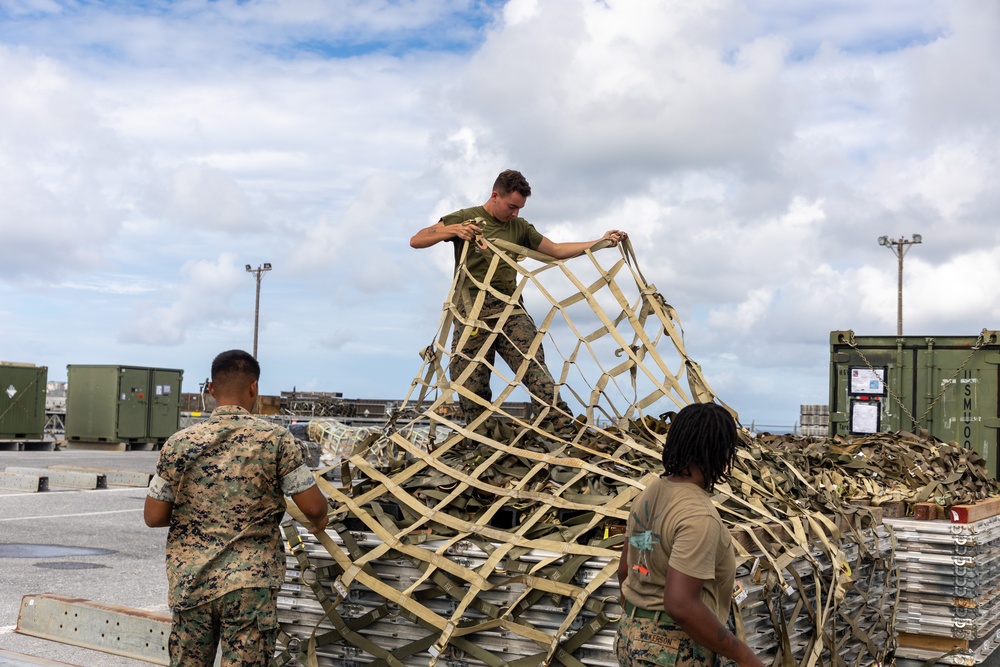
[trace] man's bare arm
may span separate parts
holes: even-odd
[[[720,654],[737,662],[738,667],[764,667],[762,661],[757,657],[749,646],[740,640],[724,626],[702,600],[700,595],[704,582],[668,566],[663,596],[664,610],[681,629],[697,642],[712,651]]]
[[[442,220],[434,225],[419,230],[410,240],[410,247],[418,249],[427,248],[440,242],[456,238],[471,241],[481,230],[476,224],[469,222],[449,225],[445,225]]]
[[[628,237],[626,232],[619,230],[609,230],[599,239],[592,241],[556,243],[544,236],[537,249],[541,253],[548,255],[557,259],[568,259],[582,254],[588,249],[600,241],[607,240],[611,242],[611,247],[615,246],[621,241]]]
[[[161,527],[169,527],[173,508],[173,503],[155,499],[148,496],[145,498],[144,511],[144,521],[148,527],[154,528]]]
[[[310,532],[315,534],[323,531],[327,527],[329,507],[326,497],[316,484],[303,491],[290,497],[290,498],[303,513],[312,525]]]

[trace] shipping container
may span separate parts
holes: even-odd
[[[150,390],[149,412],[147,436],[147,442],[161,444],[165,442],[169,437],[179,430],[181,391],[183,372],[179,370],[153,368],[149,370]]]
[[[65,427],[66,440],[72,442],[118,443],[161,443],[179,429],[181,384],[183,374],[182,370],[110,365],[68,365],[67,400]]]
[[[856,336],[850,331],[831,332],[830,411],[830,432],[833,437],[925,429],[941,441],[954,442],[979,453],[985,460],[991,477],[996,478],[1000,419],[1000,332],[985,330],[978,336]]]
[[[39,440],[43,438],[46,421],[45,405],[47,381],[47,367],[24,363],[0,362],[0,440]]]

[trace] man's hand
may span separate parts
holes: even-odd
[[[410,239],[410,246],[414,248],[427,248],[440,242],[456,238],[472,242],[481,232],[480,226],[473,222],[465,222],[457,224],[447,225],[440,221],[434,225],[422,229]]]
[[[604,235],[601,240],[608,240],[613,248],[628,237],[627,233],[621,230],[609,230]]]
[[[328,524],[328,515],[324,514],[324,515],[311,519],[310,520],[312,525],[308,529],[311,534],[320,534],[325,530]]]
[[[481,234],[481,230],[479,226],[473,222],[464,222],[459,224],[444,226],[446,230],[453,230],[454,236],[467,241],[473,241],[477,236]]]

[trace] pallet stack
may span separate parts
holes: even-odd
[[[359,525],[334,525],[326,531],[330,541],[324,545],[298,524],[286,524],[288,574],[278,597],[279,617],[285,637],[279,644],[279,664],[307,664],[310,652],[319,667],[357,667],[380,663],[370,647],[392,652],[401,665],[428,665],[435,656],[433,645],[440,634],[430,623],[392,602],[383,585],[412,597],[441,619],[454,619],[457,608],[469,600],[469,576],[447,576],[447,567],[429,577],[425,560],[386,548],[379,536]],[[824,664],[864,667],[882,663],[894,644],[890,612],[897,598],[897,583],[891,567],[892,542],[887,528],[878,524],[846,531],[835,549],[823,548],[818,541],[804,554],[766,539],[768,531],[759,531],[758,541],[738,539],[742,562],[737,574],[740,593],[736,598],[734,628],[766,663],[806,665],[814,652]],[[418,544],[428,554],[435,553],[463,572],[490,572],[475,599],[458,617],[459,630],[436,664],[452,667],[491,667],[505,665],[538,665],[545,653],[543,644],[522,633],[528,628],[548,636],[561,636],[565,650],[551,663],[572,666],[614,667],[618,663],[613,646],[621,609],[616,578],[607,574],[618,563],[616,557],[581,557],[540,550],[526,551],[491,568],[484,566],[496,545],[466,540],[429,539]],[[559,629],[573,612],[571,598],[533,590],[531,578],[527,574],[587,589],[590,597],[568,628]],[[377,585],[365,586],[357,578],[345,589],[340,580],[346,560],[332,557],[331,546],[357,562],[366,561]],[[484,621],[509,616],[518,627],[484,627]],[[817,613],[817,600],[830,606]],[[368,560],[376,549],[385,555]]]
[[[299,525],[293,529],[302,541],[303,554],[289,554],[286,581],[279,592],[278,605],[282,630],[289,638],[279,642],[279,660],[294,660],[307,665],[308,639],[314,632],[319,640],[314,652],[318,667],[360,667],[376,660],[364,647],[366,642],[393,653],[402,665],[427,666],[431,660],[438,635],[426,622],[389,603],[383,594],[354,582],[336,607],[337,623],[325,614],[324,603],[337,597],[338,578],[319,582],[304,571],[301,564],[307,562],[318,574],[338,569],[325,548]],[[615,619],[621,614],[616,580],[611,578],[596,588],[592,597],[596,604],[584,608],[565,635],[576,638],[576,649],[567,664],[612,667],[619,665],[614,652]],[[538,643],[500,626],[468,634],[451,642],[445,653],[438,656],[439,664],[451,667],[509,664],[538,664],[544,654]],[[488,578],[492,588],[477,595],[477,604],[500,608],[524,607],[518,620],[544,633],[556,633],[570,611],[571,600],[554,596],[540,596],[529,604],[531,589],[508,572],[497,572]],[[423,600],[427,608],[444,619],[453,616],[464,590],[455,595],[440,595],[443,579],[427,579],[414,562],[398,554],[370,561],[370,566],[380,581],[399,591],[411,589],[414,597]],[[554,558],[575,585],[585,586],[595,580],[610,560],[606,558],[589,559],[577,568],[565,568],[573,563],[551,552],[531,551],[505,567],[526,572]],[[441,540],[421,545],[432,552],[441,549],[441,554],[455,564],[473,571],[481,568],[489,556],[481,547],[465,540],[448,545]],[[335,543],[346,551],[369,551],[382,545],[376,534],[366,531],[347,532],[348,545],[335,530],[327,530]],[[463,612],[460,623],[480,623],[487,619],[484,609],[471,606]],[[342,620],[349,630],[336,627]]]
[[[829,435],[830,431],[829,406],[825,405],[800,405],[800,431],[801,435],[811,437],[825,437]]]
[[[756,557],[737,570],[737,591],[734,609],[741,616],[735,629],[766,664],[783,664],[788,657],[775,661],[776,656],[789,656],[795,665],[809,664],[812,653],[819,654],[821,664],[840,664],[849,667],[866,667],[883,662],[893,646],[891,608],[899,595],[895,572],[885,564],[892,558],[892,541],[888,529],[880,524],[846,532],[837,546],[844,563],[849,563],[850,572],[830,558],[837,551],[816,547],[808,553],[794,557],[781,573],[767,572],[767,564],[762,557]],[[838,585],[834,575],[840,570],[843,596],[838,602],[833,591]],[[815,611],[826,603],[832,603],[832,607],[821,617]]]
[[[897,541],[896,556],[900,582],[900,596],[896,622],[899,639],[896,664],[902,667],[917,667],[929,660],[936,660],[939,664],[974,665],[985,661],[1000,644],[1000,503],[994,499],[972,505],[951,507],[945,519],[887,519]]]

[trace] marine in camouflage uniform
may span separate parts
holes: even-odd
[[[517,215],[531,193],[530,185],[518,171],[505,170],[496,180],[489,200],[482,206],[463,209],[442,217],[437,224],[421,230],[411,238],[410,245],[415,248],[426,248],[443,241],[453,242],[456,271],[463,263],[475,281],[484,282],[491,262],[472,242],[466,252],[465,245],[479,236],[491,239],[502,239],[560,259],[577,256],[601,240],[609,240],[613,246],[626,237],[626,233],[611,229],[601,239],[586,242],[554,243]],[[449,376],[453,382],[458,380],[472,362],[476,365],[462,387],[488,402],[492,402],[489,365],[493,365],[497,352],[514,371],[520,367],[538,334],[536,325],[519,303],[515,311],[504,321],[494,343],[485,347],[490,331],[474,328],[464,348],[458,349],[464,325],[457,323],[453,337]],[[573,418],[568,405],[558,398],[555,383],[545,364],[543,347],[539,345],[522,380],[532,397],[533,408],[536,413],[548,404],[558,409],[550,418],[567,420]],[[512,295],[516,288],[518,271],[501,260],[489,285],[503,295]],[[478,319],[493,326],[507,305],[504,301],[488,293]],[[467,307],[478,297],[479,288],[467,281],[461,288],[462,293],[454,295],[457,308],[463,316],[468,317]],[[472,400],[460,395],[460,405],[468,420],[474,417],[483,409]]]
[[[284,495],[292,497],[312,521],[326,525],[326,502],[303,458],[303,449],[285,428],[252,416],[244,406],[227,403],[214,393],[220,404],[207,421],[175,433],[164,445],[148,493],[146,518],[149,525],[165,525],[161,519],[149,519],[160,507],[170,525],[166,547],[166,567],[169,587],[168,601],[174,615],[169,644],[171,666],[203,665],[211,667],[221,640],[223,667],[265,667],[273,654],[277,633],[276,596],[285,574],[285,558],[278,525],[285,511]]]

